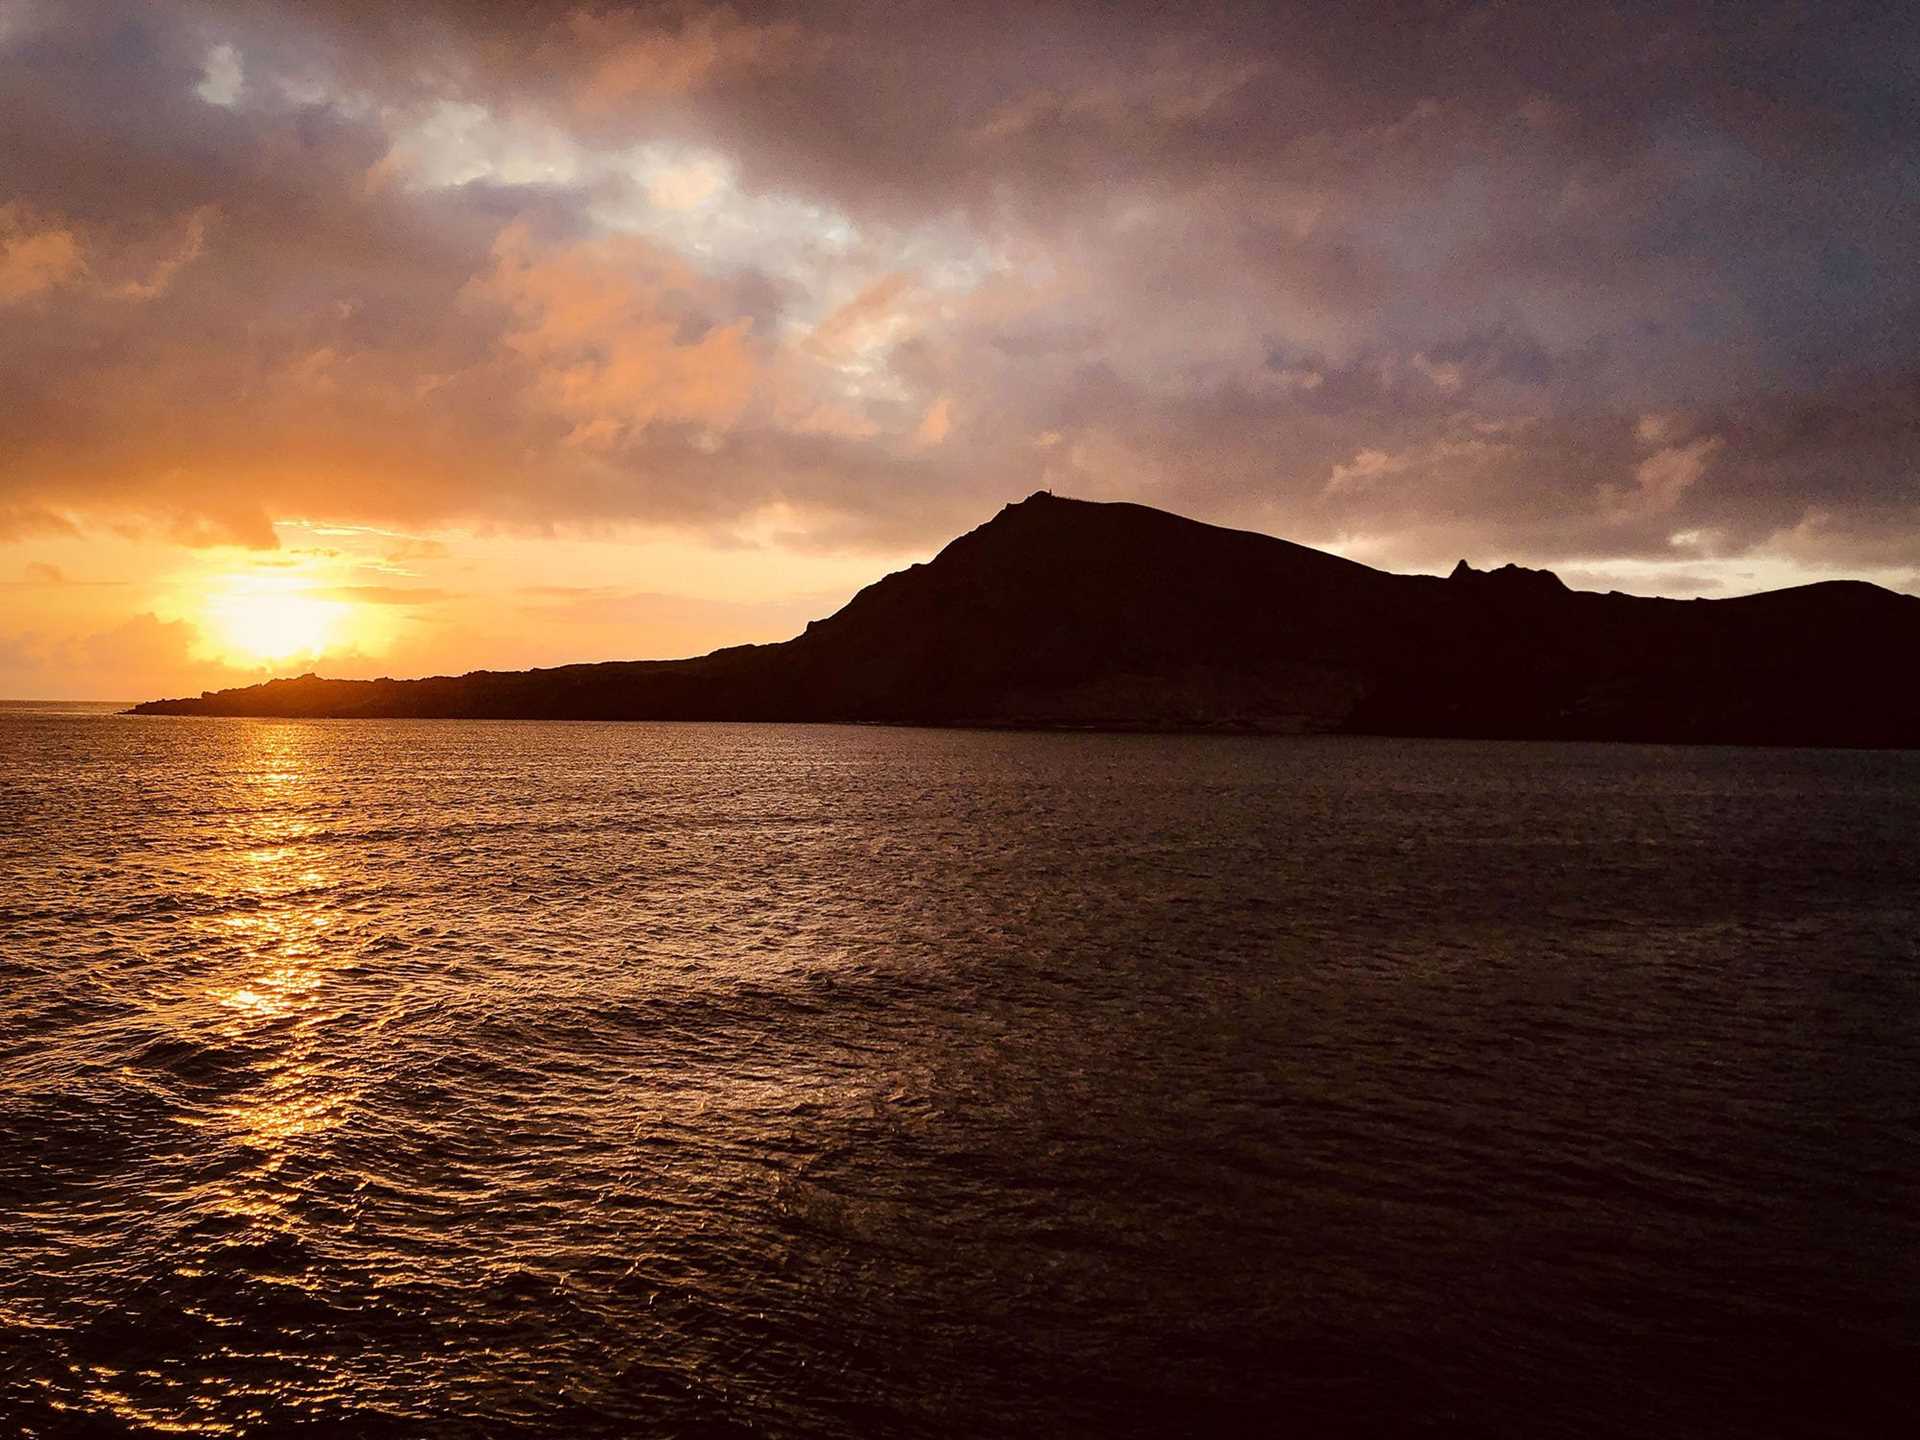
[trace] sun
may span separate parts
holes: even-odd
[[[232,658],[265,663],[321,654],[335,641],[351,607],[344,603],[311,594],[304,581],[289,577],[248,575],[229,577],[208,596],[203,609],[204,626],[210,638]]]

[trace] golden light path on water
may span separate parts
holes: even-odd
[[[316,868],[315,847],[299,844],[311,835],[314,823],[298,816],[298,799],[291,800],[295,814],[258,807],[265,813],[254,838],[263,843],[235,855],[228,884],[232,894],[274,905],[271,911],[224,916],[220,924],[242,942],[250,973],[221,975],[212,985],[208,996],[231,1015],[219,1032],[236,1045],[257,1042],[266,1032],[277,1036],[280,1058],[257,1090],[223,1113],[236,1143],[271,1156],[284,1141],[325,1128],[335,1121],[346,1097],[323,1077],[311,1058],[313,1031],[329,1019],[320,1005],[333,956],[328,933],[335,922],[323,909],[336,884],[332,876]],[[299,730],[257,727],[246,733],[255,750],[251,782],[261,792],[290,797],[310,781],[302,769]]]
[[[296,1187],[281,1176],[292,1148],[337,1125],[359,1093],[341,1065],[327,1065],[319,1053],[322,1033],[341,1018],[326,1005],[328,983],[339,958],[330,940],[336,919],[328,913],[339,882],[314,839],[312,775],[306,753],[311,733],[295,727],[246,726],[231,732],[231,788],[217,802],[230,817],[229,846],[209,847],[199,858],[199,881],[226,903],[194,923],[205,936],[206,967],[173,1008],[179,1043],[248,1058],[248,1084],[181,1119],[201,1131],[209,1148],[228,1153],[177,1197],[213,1226],[229,1225],[248,1249],[267,1256],[303,1244],[309,1227],[296,1212]],[[133,1424],[160,1430],[239,1434],[222,1420],[193,1423],[103,1385],[93,1397]],[[262,1285],[313,1295],[324,1282],[303,1268],[268,1263],[257,1278]],[[190,1411],[232,1410],[250,1387],[244,1382],[214,1383],[186,1401]],[[214,1278],[202,1265],[183,1264],[174,1271],[186,1283]],[[263,1403],[286,1398],[289,1387],[267,1383],[258,1397]],[[325,1398],[327,1387],[307,1387],[309,1402]]]

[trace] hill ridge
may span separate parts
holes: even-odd
[[[793,720],[1852,745],[1920,746],[1920,684],[1900,657],[1920,653],[1920,601],[1859,581],[1827,582],[1729,599],[1682,601],[1571,590],[1553,571],[1458,564],[1450,577],[1398,575],[1273,536],[1221,527],[1130,502],[1084,501],[1041,491],[1008,505],[925,561],[876,580],[792,639],[674,661],[618,661],[407,680],[343,681],[311,675],[134,707],[134,713],[262,716]]]

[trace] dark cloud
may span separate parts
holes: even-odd
[[[0,313],[0,537],[95,518],[182,540],[270,544],[276,515],[377,523],[687,524],[721,539],[776,508],[794,545],[926,545],[1035,485],[1144,500],[1416,565],[1476,557],[1697,564],[1767,546],[1829,564],[1920,564],[1920,279],[1920,139],[1911,95],[1920,29],[1899,5],[1486,4],[1125,6],[1105,4],[39,4],[0,43]]]

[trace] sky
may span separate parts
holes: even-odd
[[[1907,4],[1305,3],[449,3],[0,0],[0,697],[147,699],[298,673],[398,676],[695,653],[783,637],[1033,490],[1146,503],[1413,572],[1512,562],[1552,567],[1578,587],[1714,597],[1847,574],[1920,594],[1920,21]]]

